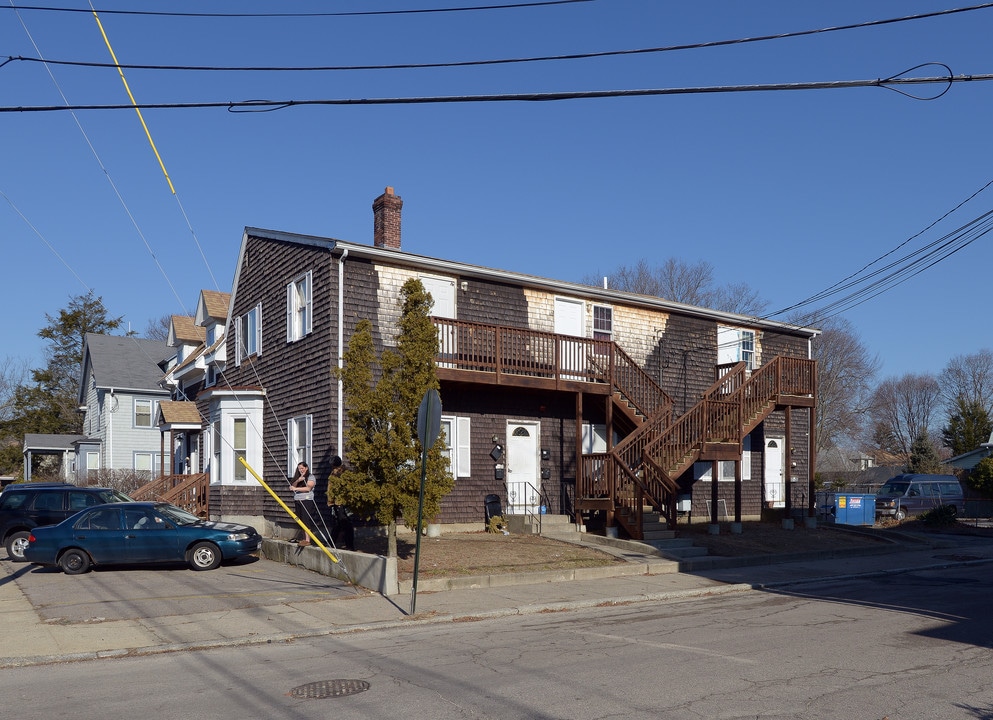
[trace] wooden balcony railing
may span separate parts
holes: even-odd
[[[604,384],[609,382],[609,358],[614,348],[613,343],[534,330],[460,321],[434,317],[433,321],[438,331],[439,351],[436,360],[437,368],[492,373],[499,383],[502,376],[564,380]],[[599,357],[607,359],[607,363],[591,360]]]
[[[190,475],[173,475],[158,477],[132,493],[131,497],[135,500],[167,502],[182,508],[193,514],[203,518],[209,517],[209,475],[205,473]]]

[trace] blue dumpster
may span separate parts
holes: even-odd
[[[835,524],[870,526],[875,525],[875,496],[860,494],[840,494],[835,495]]]

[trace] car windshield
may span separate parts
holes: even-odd
[[[905,494],[910,484],[909,482],[887,482],[876,492],[877,496],[901,496]]]
[[[100,500],[104,503],[130,502],[133,500],[126,495],[116,490],[108,489],[98,493]]]
[[[195,524],[201,522],[200,518],[178,507],[169,504],[155,505],[156,510],[165,517],[179,526]]]

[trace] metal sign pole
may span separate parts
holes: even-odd
[[[424,395],[418,411],[417,426],[418,437],[422,445],[421,460],[421,469],[416,540],[410,614],[415,614],[421,537],[422,533],[424,499],[428,450],[432,447],[440,434],[441,402],[438,391],[430,388]]]

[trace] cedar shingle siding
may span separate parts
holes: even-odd
[[[220,386],[265,389],[263,473],[266,479],[287,502],[287,421],[303,414],[313,415],[313,470],[323,494],[332,456],[348,457],[345,449],[337,447],[338,385],[331,373],[338,363],[338,280],[342,262],[345,283],[343,317],[345,346],[361,318],[372,320],[377,351],[392,345],[400,310],[397,306],[400,288],[408,278],[424,275],[451,280],[455,289],[455,316],[458,321],[551,332],[554,325],[553,309],[556,296],[580,299],[585,303],[584,337],[592,337],[592,309],[595,304],[611,308],[613,339],[672,399],[676,418],[694,406],[716,379],[718,326],[727,325],[755,331],[755,356],[759,365],[779,356],[807,359],[810,331],[682,306],[655,299],[517,275],[411,255],[398,249],[387,250],[326,239],[247,229],[230,320],[262,304],[262,354],[235,365],[233,325],[229,326],[227,363]],[[485,495],[496,494],[507,507],[506,481],[495,477],[496,462],[490,456],[494,436],[505,445],[508,420],[540,423],[540,448],[549,454],[540,464],[550,475],[542,484],[549,512],[571,512],[575,498],[577,473],[577,408],[586,422],[602,425],[611,417],[610,395],[551,388],[488,384],[484,382],[442,380],[443,413],[471,419],[471,474],[457,479],[454,490],[443,500],[440,523],[483,523]],[[786,410],[778,409],[751,433],[750,478],[742,485],[742,514],[752,516],[763,513],[763,452],[766,437],[785,437]],[[287,342],[286,287],[307,270],[313,273],[313,332],[299,341]],[[793,486],[793,505],[805,504],[809,461],[807,409],[790,411],[793,454],[786,457],[784,470],[802,479]],[[269,520],[286,521],[285,514],[269,496],[225,489],[218,500],[225,513],[244,513],[260,506]],[[710,482],[694,482],[692,468],[678,479],[683,491],[692,496],[695,517],[700,515],[710,497]],[[733,513],[734,482],[721,482],[718,493]],[[613,412],[614,427],[622,436],[631,431],[630,422]]]

